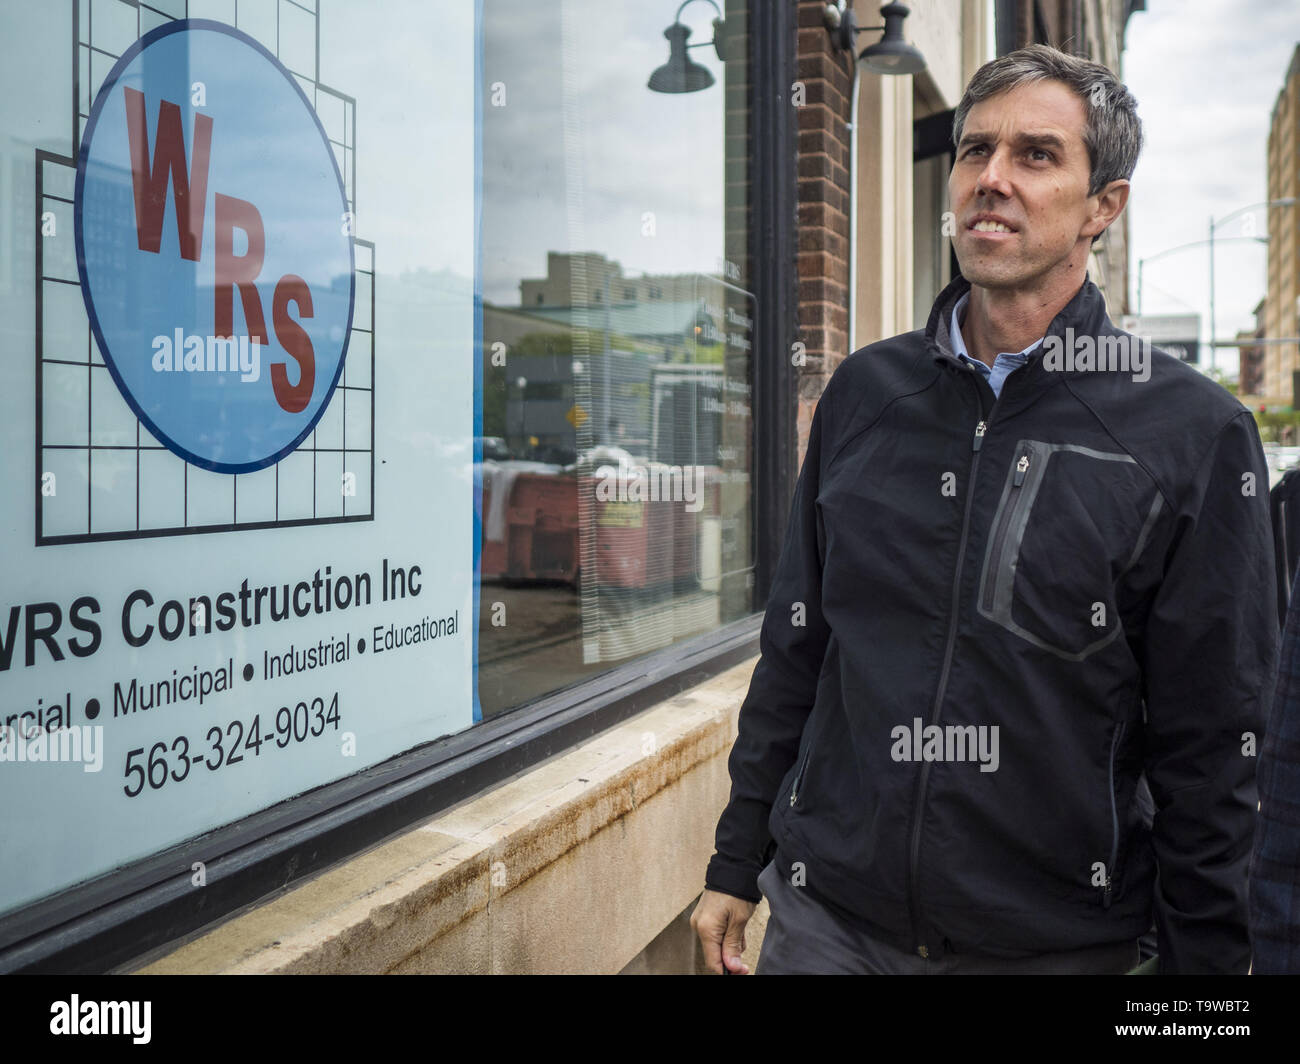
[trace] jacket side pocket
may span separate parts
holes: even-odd
[[[839,691],[838,678],[835,674],[839,667],[838,641],[831,635],[818,689],[818,695],[805,727],[807,738],[803,753],[799,759],[791,785],[788,806],[789,810],[800,808],[800,802],[808,777],[808,769],[826,718],[841,708],[834,704],[828,704],[824,692],[830,679],[836,679],[835,690]]]

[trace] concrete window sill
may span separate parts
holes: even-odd
[[[755,657],[455,807],[220,924],[183,945],[133,970],[140,973],[616,973],[624,968],[699,895],[713,844],[713,832],[731,787],[726,764]],[[747,960],[753,969],[766,910],[764,902],[747,935]]]

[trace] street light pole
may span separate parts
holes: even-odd
[[[1215,291],[1215,258],[1214,254],[1215,220],[1211,214],[1209,228],[1209,263],[1210,269],[1209,286],[1210,340],[1208,356],[1209,368],[1212,373],[1215,367],[1216,312]]]
[[[1171,254],[1195,247],[1202,247],[1213,242],[1205,239],[1187,243],[1163,250],[1154,254],[1138,260],[1138,287],[1137,296],[1139,317],[1142,312],[1144,272],[1145,263],[1159,259]],[[1269,238],[1256,236],[1233,237],[1217,238],[1217,242],[1240,241],[1248,241],[1267,244]]]
[[[1233,218],[1260,207],[1271,208],[1277,206],[1291,206],[1297,202],[1293,196],[1255,203],[1238,209],[1216,221],[1211,215],[1209,228],[1210,288],[1210,339],[1209,350],[1210,368],[1214,369],[1214,360],[1217,338],[1215,330],[1216,324],[1215,289],[1215,271],[1214,248],[1216,227],[1222,225]]]

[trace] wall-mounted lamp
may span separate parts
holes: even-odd
[[[902,75],[919,73],[926,68],[926,63],[920,51],[905,41],[903,34],[903,22],[910,12],[906,5],[899,3],[887,3],[880,8],[885,24],[879,27],[858,27],[851,8],[842,9],[834,4],[828,4],[825,11],[825,21],[837,49],[853,51],[856,33],[883,30],[883,36],[878,42],[863,49],[858,56],[858,62],[870,72],[885,75]]]
[[[714,84],[714,78],[708,69],[692,61],[687,53],[689,48],[713,46],[719,59],[723,61],[722,40],[725,24],[721,11],[713,0],[706,0],[714,9],[718,16],[713,20],[714,34],[712,41],[688,45],[686,42],[692,31],[680,22],[680,16],[685,7],[695,0],[684,0],[678,10],[673,23],[663,32],[670,45],[670,55],[667,63],[655,70],[651,75],[647,84],[652,91],[667,93],[687,93],[706,89]]]

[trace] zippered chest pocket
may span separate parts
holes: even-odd
[[[1129,453],[1096,450],[1078,445],[1023,439],[1017,442],[986,542],[977,602],[978,613],[1036,646],[1069,660],[1079,661],[1108,645],[1122,630],[1115,601],[1115,585],[1140,557],[1160,514],[1162,497],[1150,478]]]

